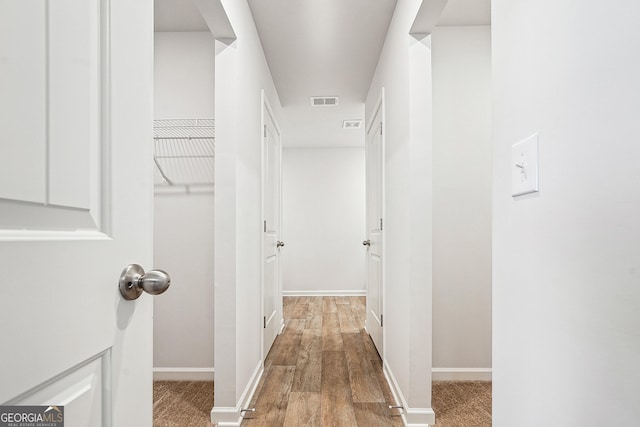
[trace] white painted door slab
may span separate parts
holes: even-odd
[[[367,293],[366,302],[367,306],[366,327],[379,353],[383,357],[383,316],[384,311],[383,272],[383,157],[384,149],[383,140],[384,102],[382,97],[367,131],[366,144],[366,159],[367,241]]]
[[[135,301],[123,301],[118,289],[118,279],[125,265],[136,262],[150,269],[152,260],[152,87],[153,5],[151,1],[97,0],[0,0],[0,275],[2,282],[0,289],[0,404],[65,405],[65,426],[152,426],[152,296],[145,295]]]
[[[279,130],[268,103],[263,93],[263,211],[264,215],[263,228],[263,258],[263,359],[266,357],[282,325],[281,266],[280,250],[284,243],[280,241],[281,219],[281,140]]]

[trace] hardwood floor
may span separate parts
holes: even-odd
[[[251,405],[255,410],[251,419],[245,419],[241,425],[246,427],[309,426],[340,426],[351,427],[402,426],[401,418],[390,415],[388,406],[394,404],[382,371],[381,361],[368,335],[364,330],[365,297],[284,297],[285,330],[276,340],[265,362],[265,371]]]

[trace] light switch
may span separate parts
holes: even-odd
[[[538,135],[535,134],[517,143],[512,146],[511,163],[512,196],[514,197],[539,191],[538,188]]]

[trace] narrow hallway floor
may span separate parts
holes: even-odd
[[[383,375],[381,361],[368,334],[364,331],[365,297],[285,297],[284,302],[284,315],[286,327],[282,335],[278,336],[265,362],[265,372],[251,406],[255,408],[252,419],[245,419],[241,425],[246,427],[265,426],[328,426],[333,425],[370,427],[383,426],[403,426],[400,417],[390,415],[388,406],[393,404],[392,396]]]

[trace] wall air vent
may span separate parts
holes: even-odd
[[[337,106],[339,98],[335,96],[330,96],[332,97],[312,97],[310,98],[311,102],[311,106]]]
[[[344,119],[342,128],[345,129],[360,129],[362,125],[362,120],[345,120]]]

